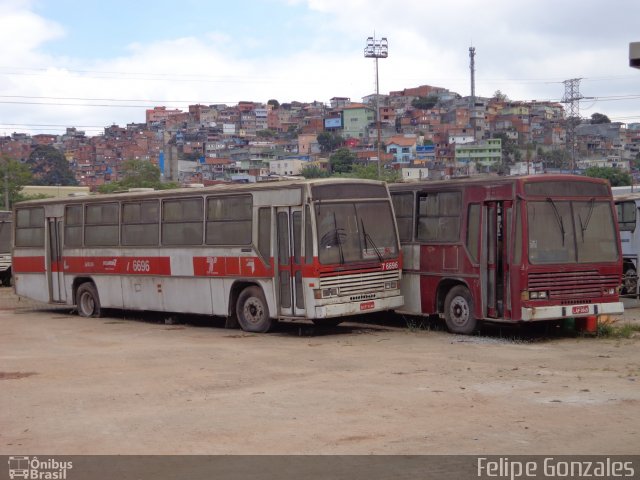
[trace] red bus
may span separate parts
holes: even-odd
[[[395,309],[404,303],[400,292],[401,262],[397,231],[387,186],[384,182],[346,179],[322,180],[217,186],[207,188],[128,193],[21,202],[15,206],[13,269],[16,294],[42,301],[75,306],[81,316],[99,316],[104,308],[177,312],[223,316],[247,331],[267,332],[277,319],[309,319],[315,322],[337,324],[348,315]]]
[[[403,254],[403,275],[401,286],[405,301],[403,312],[416,315],[440,315],[451,332],[466,334],[473,332],[480,321],[503,322],[526,322],[623,313],[617,290],[621,278],[622,256],[611,189],[605,180],[569,175],[545,175],[540,176],[483,178],[398,184],[390,186]]]

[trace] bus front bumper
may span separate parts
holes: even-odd
[[[526,308],[522,308],[522,321],[552,320],[556,319],[591,316],[598,315],[609,315],[622,314],[624,310],[623,302],[612,302],[608,303],[562,306],[549,306]]]
[[[404,297],[400,295],[396,296],[366,300],[360,302],[342,303],[337,303],[320,306],[315,307],[315,318],[320,319],[363,314],[373,312],[391,310],[401,307],[404,303]]]

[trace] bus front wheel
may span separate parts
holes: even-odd
[[[101,309],[100,302],[97,290],[94,284],[88,282],[80,285],[78,288],[76,295],[76,301],[78,314],[83,317],[99,317],[101,314]]]
[[[470,334],[477,328],[477,320],[474,314],[473,307],[473,302],[469,291],[465,286],[459,285],[450,290],[445,298],[444,312],[445,320],[448,330],[453,333],[464,334]]]
[[[263,333],[267,332],[271,329],[273,322],[269,315],[268,305],[261,289],[255,286],[244,288],[237,299],[236,308],[237,318],[242,330],[249,332]]]

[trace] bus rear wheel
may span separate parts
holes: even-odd
[[[100,302],[97,290],[94,284],[89,282],[87,282],[80,285],[76,293],[76,302],[78,314],[83,317],[101,317],[101,309]]]
[[[453,333],[464,334],[470,334],[477,328],[477,320],[474,314],[473,303],[469,290],[465,286],[459,285],[450,290],[445,298],[444,312],[445,320],[448,330]]]
[[[269,331],[273,325],[273,321],[270,317],[267,303],[261,288],[254,286],[244,288],[237,299],[236,308],[236,313],[238,321],[242,330],[249,332],[264,333]]]

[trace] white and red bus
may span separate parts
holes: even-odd
[[[402,312],[417,315],[437,315],[444,317],[449,331],[466,334],[473,332],[480,321],[503,322],[527,322],[623,313],[617,290],[621,278],[622,256],[611,189],[605,180],[567,175],[521,176],[395,184],[390,186],[403,254],[403,276],[401,284],[405,302]]]
[[[76,306],[80,316],[99,316],[103,308],[177,312],[223,316],[247,331],[267,332],[277,319],[310,319],[317,323],[339,323],[348,315],[395,309],[404,303],[399,288],[401,261],[397,232],[387,185],[383,182],[345,179],[272,182],[248,185],[229,185],[204,188],[103,195],[22,202],[15,206],[13,270],[16,294],[41,301]]]

